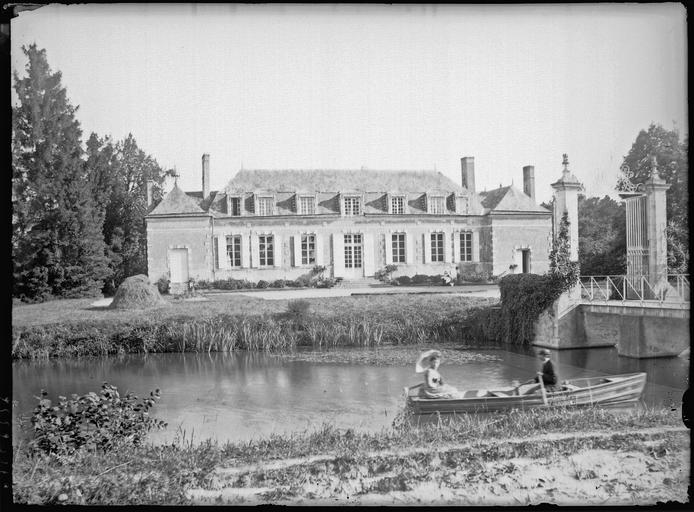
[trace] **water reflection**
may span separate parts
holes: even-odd
[[[167,430],[154,436],[156,442],[172,441],[178,427],[197,439],[244,440],[277,432],[302,431],[328,421],[340,427],[355,427],[374,431],[390,425],[394,417],[403,407],[402,386],[417,384],[422,377],[413,373],[413,367],[379,367],[360,364],[337,364],[297,361],[287,362],[280,357],[259,353],[204,353],[200,354],[152,354],[76,360],[22,361],[13,363],[13,398],[18,402],[14,412],[16,425],[17,414],[29,414],[36,404],[34,397],[42,388],[48,390],[51,397],[98,390],[104,380],[116,385],[122,393],[132,391],[143,397],[156,387],[162,390],[162,398],[152,413],[170,424]],[[689,361],[678,358],[638,360],[619,357],[614,348],[554,352],[553,358],[561,379],[640,371],[649,372],[644,401],[651,405],[679,404],[683,390],[687,387]],[[462,365],[442,364],[441,371],[447,381],[460,389],[507,386],[514,379],[525,380],[533,376],[538,362],[532,350],[478,351],[493,356],[498,360],[472,362]]]

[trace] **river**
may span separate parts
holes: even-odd
[[[238,353],[129,355],[99,358],[34,361],[17,361],[13,363],[13,439],[20,439],[19,418],[28,416],[36,404],[41,389],[47,389],[50,399],[99,390],[104,380],[116,386],[122,394],[129,390],[142,397],[159,387],[162,397],[150,414],[169,423],[166,430],[152,434],[151,439],[158,443],[169,443],[177,437],[195,441],[210,438],[220,441],[243,441],[275,433],[286,433],[317,428],[325,421],[344,428],[349,427],[374,431],[390,425],[403,406],[402,387],[420,382],[422,376],[414,374],[414,364],[407,367],[358,364],[293,361],[262,353]],[[684,389],[688,386],[689,360],[684,358],[632,359],[618,356],[615,348],[567,350],[553,353],[553,359],[561,379],[643,371],[648,372],[648,381],[642,402],[652,406],[679,407]],[[477,350],[491,357],[486,360],[458,365],[443,364],[440,369],[447,381],[460,389],[508,386],[513,379],[524,380],[535,375],[537,361],[529,350]]]

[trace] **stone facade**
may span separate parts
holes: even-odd
[[[552,214],[534,202],[534,176],[526,176],[525,193],[511,186],[480,193],[474,191],[474,159],[468,156],[461,160],[462,186],[433,171],[239,171],[222,191],[206,191],[210,177],[209,154],[203,157],[203,192],[184,192],[176,185],[147,216],[148,268],[150,278],[154,280],[166,275],[175,283],[189,280],[247,279],[251,281],[285,279],[292,280],[310,272],[315,265],[326,266],[326,275],[353,281],[371,277],[391,262],[399,267],[393,275],[441,274],[454,268],[463,273],[483,273],[496,275],[523,271],[541,273],[547,271],[552,229]]]

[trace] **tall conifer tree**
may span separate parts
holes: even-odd
[[[14,278],[13,295],[27,299],[41,300],[51,296],[73,297],[95,295],[101,291],[104,275],[107,270],[100,215],[95,211],[92,193],[82,157],[80,124],[75,117],[76,108],[71,105],[61,84],[61,72],[51,72],[44,50],[38,50],[35,44],[22,48],[28,60],[24,79],[14,74],[15,88],[20,102],[13,110],[13,198],[13,258]]]

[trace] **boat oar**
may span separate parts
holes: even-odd
[[[546,407],[548,403],[546,392],[543,381],[542,372],[538,372],[538,378],[540,386],[543,402]]]

